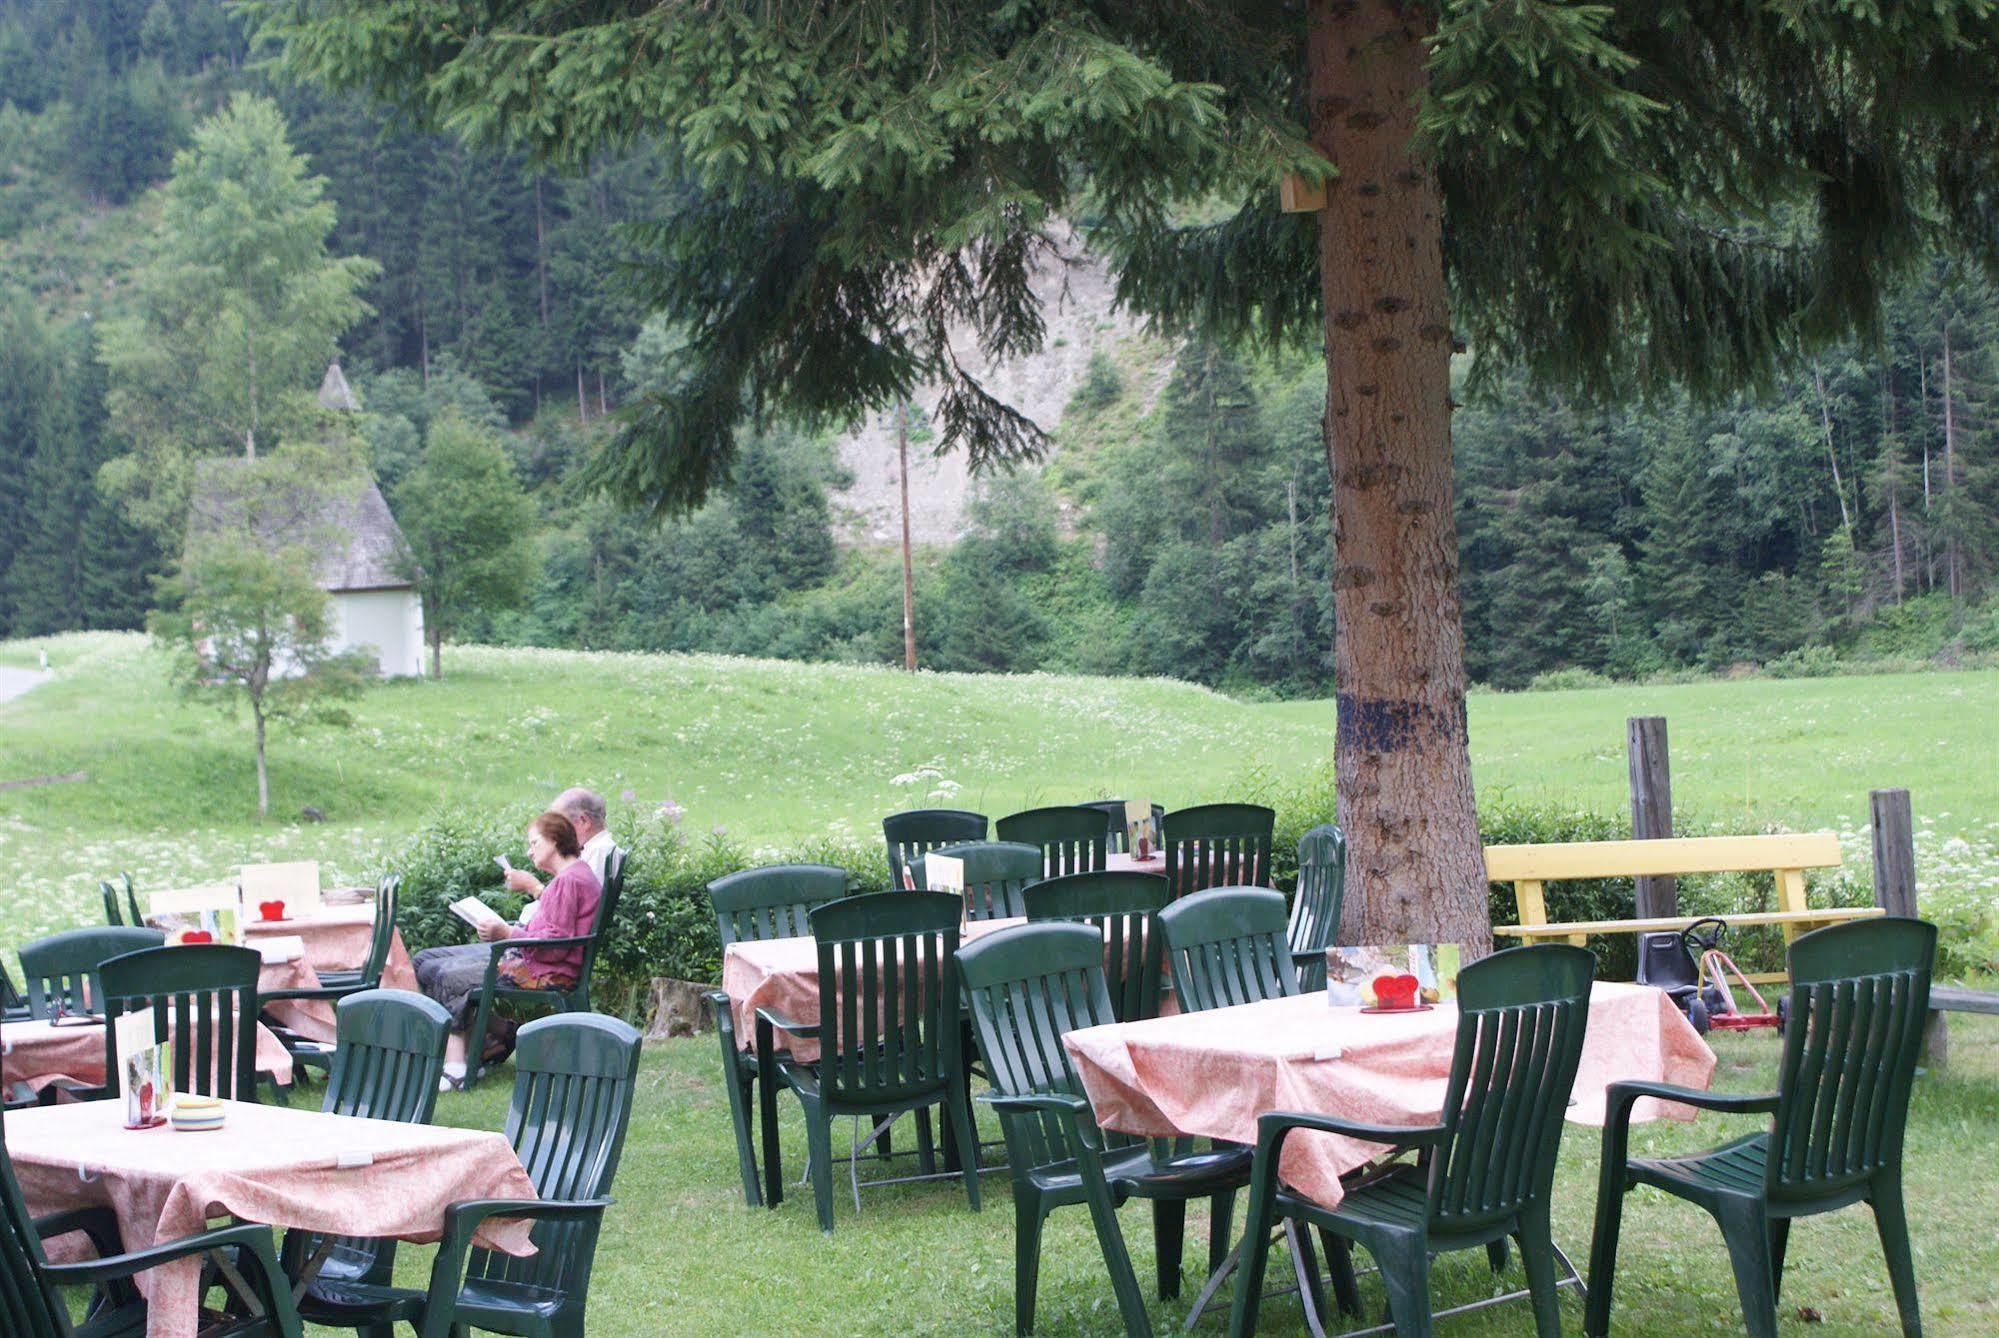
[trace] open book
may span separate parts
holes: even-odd
[[[450,911],[464,922],[476,929],[485,924],[496,923],[505,923],[504,918],[494,911],[476,896],[469,896],[448,904]]]

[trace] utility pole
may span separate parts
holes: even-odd
[[[903,626],[905,669],[912,672],[916,669],[916,651],[913,626],[913,581],[911,547],[908,435],[909,402],[905,401],[896,410],[897,436],[900,465]]]

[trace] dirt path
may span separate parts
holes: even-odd
[[[51,677],[48,673],[43,671],[0,666],[0,703],[4,703],[25,693]]]

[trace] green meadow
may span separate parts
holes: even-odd
[[[752,849],[830,833],[862,835],[895,809],[943,802],[997,814],[1028,805],[1104,795],[1145,796],[1169,805],[1274,794],[1323,774],[1334,748],[1331,702],[1244,703],[1180,681],[903,673],[882,667],[542,650],[451,648],[444,681],[383,683],[350,706],[350,722],[280,724],[271,735],[272,815],[256,819],[247,720],[184,698],[168,679],[165,661],[138,635],[84,634],[0,644],[0,664],[31,665],[46,650],[55,678],[0,708],[0,782],[82,773],[88,779],[0,790],[0,855],[15,872],[10,902],[19,935],[96,917],[95,880],[123,868],[144,888],[207,878],[253,858],[318,857],[345,876],[361,876],[442,805],[509,805],[580,782],[644,803],[674,801],[691,833],[721,828]],[[1999,888],[1999,672],[1978,671],[1472,695],[1470,713],[1476,785],[1486,803],[1506,799],[1620,810],[1625,802],[1624,719],[1638,713],[1669,717],[1676,803],[1684,825],[1723,822],[1841,830],[1851,859],[1864,859],[1868,789],[1898,784],[1913,791],[1926,856],[1950,861],[1952,879]]]

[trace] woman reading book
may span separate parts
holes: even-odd
[[[429,948],[416,954],[413,963],[420,989],[445,1006],[452,1016],[452,1031],[447,1043],[443,1086],[454,1089],[462,1084],[466,1070],[464,1033],[476,1009],[475,993],[482,984],[491,950],[483,944],[510,938],[555,939],[587,935],[596,917],[601,891],[597,876],[581,855],[581,844],[569,818],[552,811],[540,814],[526,829],[528,855],[534,866],[553,876],[539,891],[539,905],[530,933],[497,918],[481,921],[476,928],[481,944]],[[503,980],[530,988],[567,987],[575,982],[583,960],[580,944],[561,947],[509,949],[501,958],[497,971]]]

